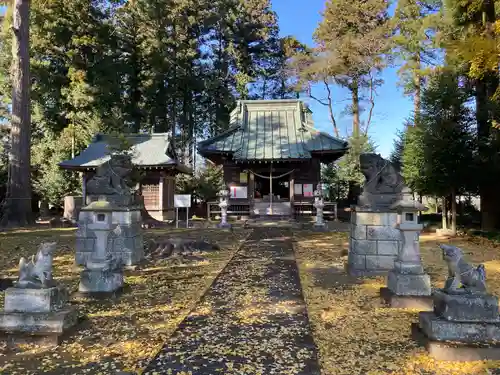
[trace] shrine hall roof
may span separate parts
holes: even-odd
[[[173,169],[183,173],[192,173],[190,168],[178,162],[175,152],[171,146],[170,137],[169,133],[154,133],[152,134],[129,134],[125,136],[126,140],[130,144],[133,164],[140,168],[155,169]],[[69,160],[62,161],[59,165],[62,168],[67,169],[82,170],[95,169],[110,159],[109,143],[112,137],[102,134],[97,134],[87,148],[74,158]]]
[[[347,142],[315,129],[312,120],[311,111],[299,100],[245,100],[237,102],[237,107],[231,112],[230,121],[230,128],[222,134],[199,143],[198,150],[202,156],[208,157],[218,154],[230,154],[235,161],[309,159],[315,156],[319,158],[326,155],[336,159],[344,154],[348,147]]]

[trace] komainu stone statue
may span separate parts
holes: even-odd
[[[379,154],[371,153],[360,154],[360,167],[362,173],[366,179],[366,182],[364,186],[363,192],[374,194],[395,193],[400,193],[404,186],[402,177],[390,161],[383,159]]]
[[[87,183],[87,194],[92,195],[136,195],[137,191],[137,185],[132,177],[134,169],[130,155],[113,154],[115,155],[111,155],[110,160],[98,167],[96,173]]]
[[[53,252],[55,251],[57,243],[53,242],[51,243],[43,243],[39,246],[37,254],[32,256],[31,260],[27,261],[24,257],[21,258],[19,264],[19,279],[16,284],[17,287],[28,288],[43,288],[51,286],[52,278],[52,266]]]
[[[482,264],[475,268],[464,260],[462,250],[455,246],[443,244],[439,245],[443,252],[443,259],[447,262],[448,268],[448,277],[445,283],[444,291],[448,293],[471,293],[478,292],[482,293],[486,292],[486,275],[484,265]]]

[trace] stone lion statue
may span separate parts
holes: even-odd
[[[110,160],[98,167],[96,173],[87,183],[87,193],[90,195],[109,195],[113,194],[124,195],[134,195],[137,191],[137,186],[132,180],[132,176],[134,169],[130,155],[121,155],[117,154],[111,156]]]
[[[438,246],[443,250],[443,259],[447,262],[448,268],[448,277],[445,283],[444,290],[449,293],[462,293],[466,292],[470,293],[475,292],[486,292],[486,276],[484,264],[481,264],[476,268],[475,268],[464,260],[462,250],[455,246],[442,244]]]
[[[55,241],[50,243],[43,243],[39,246],[37,254],[32,256],[31,260],[27,261],[24,257],[21,258],[19,264],[19,279],[16,286],[28,288],[31,287],[47,287],[52,280],[52,266],[53,252],[55,251],[57,243]]]
[[[360,165],[361,171],[366,180],[364,187],[363,192],[372,194],[395,193],[400,193],[404,187],[404,183],[402,177],[390,161],[383,159],[379,154],[371,153],[360,154]]]

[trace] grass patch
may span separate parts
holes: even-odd
[[[363,278],[349,277],[343,269],[348,259],[345,255],[348,245],[347,233],[326,233],[296,232],[296,255],[301,277],[301,281],[316,342],[320,352],[320,362],[323,375],[352,375],[405,374],[438,375],[482,375],[490,374],[489,369],[500,368],[500,361],[452,362],[440,362],[429,357],[424,349],[419,347],[412,341],[410,332],[411,322],[418,322],[418,311],[411,310],[407,311],[383,307],[380,302],[379,288],[386,285],[385,277]],[[424,266],[429,273],[434,287],[442,287],[447,274],[447,268],[437,244],[443,242],[450,242],[462,248],[467,259],[474,264],[484,263],[486,267],[488,290],[495,295],[500,295],[500,275],[499,244],[482,237],[468,237],[452,240],[444,240],[432,235],[421,235],[421,248]]]
[[[191,261],[181,265],[165,260],[143,269],[125,272],[125,282],[130,285],[130,290],[115,301],[96,301],[85,299],[73,299],[81,315],[89,319],[56,349],[46,349],[31,345],[27,345],[15,351],[0,347],[0,373],[17,374],[112,374],[121,370],[132,371],[141,371],[196,303],[218,274],[227,263],[248,233],[248,230],[236,230],[232,233],[206,229],[186,230],[161,230],[146,231],[144,241],[164,236],[171,236],[195,239],[205,239],[220,246],[220,250],[203,254],[205,261]],[[75,236],[74,229],[16,231],[0,233],[0,268],[5,276],[17,277],[17,266],[20,257],[34,254],[39,243],[45,241],[58,241],[58,247],[54,257],[54,278],[67,286],[70,291],[77,291],[80,268],[73,265]],[[0,295],[2,306],[4,298]]]

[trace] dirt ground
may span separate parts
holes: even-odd
[[[296,232],[296,255],[301,276],[301,280],[316,343],[319,348],[322,375],[345,375],[406,374],[458,375],[490,374],[499,373],[500,363],[492,361],[486,362],[481,361],[464,363],[435,361],[411,339],[411,323],[418,321],[418,311],[410,310],[406,311],[384,307],[380,302],[379,289],[387,284],[385,278],[379,277],[362,279],[348,276],[344,270],[347,259],[347,233],[326,233]],[[500,296],[500,244],[476,237],[455,239],[451,241],[431,235],[422,235],[421,240],[421,249],[424,266],[431,277],[433,286],[442,287],[447,274],[447,269],[437,244],[443,242],[450,242],[462,248],[467,259],[474,264],[485,263],[489,292]]]
[[[145,233],[145,243],[154,238],[169,236],[206,240],[220,246],[220,250],[200,254],[199,258],[181,262],[168,259],[149,264],[136,271],[126,271],[124,279],[129,288],[123,295],[115,300],[97,301],[73,298],[71,303],[77,307],[80,315],[88,318],[56,349],[46,349],[33,345],[23,346],[16,350],[0,347],[0,373],[12,375],[19,374],[113,374],[120,370],[140,372],[156,354],[166,340],[193,307],[233,255],[249,232],[248,230],[236,230],[232,233],[206,229],[191,230],[150,230]],[[73,265],[75,236],[74,229],[53,229],[4,232],[0,234],[0,274],[4,277],[16,277],[19,257],[33,255],[41,241],[58,241],[58,246],[54,259],[54,278],[68,287],[70,291],[76,291],[78,285],[80,268]],[[0,300],[2,305],[4,298],[2,293]]]

